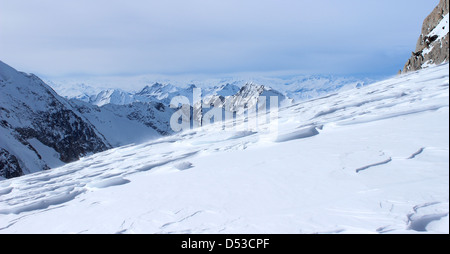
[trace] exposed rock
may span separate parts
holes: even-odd
[[[425,20],[424,19],[422,30],[417,43],[416,48],[412,55],[403,68],[403,73],[411,71],[415,71],[435,64],[439,64],[449,61],[449,15],[448,17],[449,9],[449,0],[440,0],[439,4]]]
[[[105,139],[86,118],[79,113],[63,98],[58,95],[40,79],[36,75],[19,72],[0,61],[0,141],[1,155],[0,176],[7,178],[15,177],[20,175],[49,169],[55,161],[59,164],[75,161],[81,157],[94,153],[103,151],[111,147]]]
[[[2,148],[0,150],[0,176],[7,178],[11,178],[21,176],[23,175],[23,172],[16,157],[12,155],[6,150]]]

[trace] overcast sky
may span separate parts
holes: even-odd
[[[374,75],[390,75],[401,69],[415,47],[423,20],[437,4],[438,0],[228,0],[130,0],[126,1],[112,0],[0,0],[0,60],[20,70],[48,77],[96,76],[157,74],[168,75],[204,75],[219,76],[226,73],[265,73],[288,72],[306,74]]]

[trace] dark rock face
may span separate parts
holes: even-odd
[[[20,134],[20,138],[25,140],[35,138],[45,145],[52,148],[60,154],[60,160],[67,163],[72,162],[87,154],[106,150],[108,147],[97,135],[91,126],[76,115],[70,110],[62,109],[55,112],[40,112],[34,120],[33,127],[23,128],[15,128],[16,132]]]
[[[159,102],[144,103],[138,102],[131,105],[127,105],[128,109],[127,119],[128,119],[140,122],[149,127],[155,130],[164,137],[173,133],[170,127],[170,116],[173,114],[174,110],[170,108]]]
[[[430,15],[424,20],[422,30],[417,43],[416,48],[411,57],[405,65],[402,72],[404,73],[421,69],[433,64],[439,64],[449,61],[449,33],[443,34],[442,31],[448,31],[448,15],[446,20],[445,17],[449,12],[449,0],[440,0],[440,2]]]
[[[10,154],[7,150],[3,149],[0,149],[0,176],[7,178],[9,178],[18,177],[23,175],[23,172],[16,157],[15,156]]]

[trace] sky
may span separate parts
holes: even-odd
[[[317,1],[297,0],[122,0],[0,0],[0,60],[19,70],[51,78],[118,76],[122,77],[148,74],[172,76],[187,75],[198,75],[216,77],[235,73],[286,74],[328,74],[362,76],[393,75],[402,68],[414,49],[424,20],[437,4],[438,0],[323,0]]]

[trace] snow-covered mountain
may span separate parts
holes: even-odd
[[[206,95],[215,95],[223,97],[231,96],[235,95],[240,91],[240,87],[237,86],[229,83],[226,83],[226,84],[219,86],[215,86],[208,90],[206,90]]]
[[[146,103],[136,102],[124,105],[118,105],[111,103],[106,104],[100,107],[80,100],[73,99],[69,101],[75,109],[92,123],[95,127],[106,139],[112,146],[116,147],[136,143],[140,143],[163,136],[168,135],[173,133],[170,127],[170,118],[175,110],[170,108],[159,102],[150,102]]]
[[[417,70],[449,61],[449,17],[449,0],[440,0],[439,3],[429,16],[427,16],[423,23],[422,30],[417,43],[416,48],[412,55],[403,68],[403,73]]]
[[[135,101],[142,102],[152,102],[157,101],[162,103],[166,105],[169,105],[172,99],[177,96],[183,96],[189,99],[192,104],[193,97],[193,91],[196,87],[193,83],[187,86],[182,88],[174,86],[169,84],[164,84],[156,83],[151,86],[146,86],[139,92],[134,95]]]
[[[152,85],[146,86],[141,90],[134,93],[128,92],[118,89],[109,89],[101,91],[97,95],[91,96],[89,101],[90,103],[98,106],[102,106],[106,104],[125,105],[135,102],[141,102],[145,103],[150,102],[159,102],[169,106],[171,99],[177,96],[183,96],[189,99],[192,104],[193,89],[198,88],[195,84],[191,84],[184,87],[179,87],[168,84],[155,83]],[[226,84],[221,86],[216,86],[200,89],[203,97],[206,97],[215,95],[224,97],[228,96],[232,96],[238,93],[241,87],[229,84]]]
[[[369,79],[360,79],[348,77],[337,77],[321,75],[311,75],[313,76],[297,77],[291,80],[283,85],[276,86],[278,90],[284,93],[287,97],[292,99],[297,102],[299,102],[307,100],[339,91],[349,89],[358,88],[369,84],[375,82]]]
[[[7,178],[60,166],[66,163],[74,161],[83,156],[107,150],[112,147],[99,131],[83,116],[75,110],[68,101],[58,95],[40,79],[34,75],[19,72],[0,61],[0,176]]]
[[[130,104],[134,102],[135,102],[134,95],[128,92],[118,89],[108,89],[102,91],[96,95],[94,96],[90,96],[89,100],[87,102],[97,106],[102,106],[107,104],[122,105]],[[86,100],[81,99],[81,101],[85,101],[86,103]],[[77,99],[79,98],[74,98]]]
[[[230,99],[230,104],[226,110],[235,111],[239,114],[243,114],[245,109],[245,108],[249,108],[256,107],[257,102],[259,97],[262,96],[266,98],[266,107],[270,107],[270,97],[276,97],[278,106],[282,104],[286,98],[283,94],[269,87],[264,87],[266,86],[251,83],[247,83],[234,95]]]
[[[36,76],[21,73],[2,63],[1,75],[2,79],[1,124],[3,134],[0,146],[0,175],[8,178],[56,167],[75,160],[82,156],[104,150],[108,148],[138,143],[168,135],[173,133],[170,124],[170,118],[176,110],[169,107],[171,99],[177,96],[184,96],[193,101],[193,92],[197,87],[192,85],[182,88],[156,83],[134,94],[117,89],[104,90],[94,96],[77,96],[69,101],[59,96]],[[233,97],[233,103],[235,110],[240,104],[255,101],[261,95],[271,95],[278,96],[280,102],[285,98],[282,94],[264,86],[246,84],[241,88],[230,84],[202,89],[202,95],[206,97],[214,95],[220,97],[223,102],[225,96]],[[193,119],[194,111],[199,112],[200,108],[195,109],[191,106],[191,120],[200,123],[202,119]],[[88,86],[82,85],[73,89],[80,88],[90,90]],[[205,114],[210,109],[202,109]]]
[[[269,233],[449,233],[449,65],[445,64],[350,90],[337,92],[282,108],[278,111],[278,131],[272,132],[225,130],[219,125],[211,125],[140,144],[116,148],[90,156],[58,168],[0,182],[0,233]]]
[[[91,97],[95,96],[103,91],[108,90],[107,88],[103,88],[100,85],[96,86],[91,86],[86,84],[82,82],[72,82],[68,83],[64,82],[55,82],[47,79],[42,80],[55,91],[59,95],[67,99],[75,99],[87,102],[91,102]]]
[[[237,79],[231,78],[205,80],[167,81],[167,83],[156,82],[151,85],[147,85],[138,91],[117,89],[101,89],[88,86],[83,83],[72,83],[62,84],[49,81],[51,86],[59,93],[65,97],[70,99],[74,98],[100,106],[104,105],[109,103],[119,105],[129,104],[133,102],[153,102],[157,101],[168,105],[173,97],[181,95],[191,99],[192,95],[192,89],[197,88],[201,89],[203,97],[208,97],[216,95],[224,97],[236,95],[242,87],[248,84],[255,84],[262,85],[268,89],[279,92],[287,99],[298,102],[334,92],[340,90],[363,86],[375,82],[367,78],[338,77],[329,75],[307,75],[278,78],[267,78],[261,77],[257,78],[253,77]],[[102,82],[99,87],[105,86]],[[173,86],[171,82],[178,84]]]
[[[97,95],[90,97],[89,103],[76,99],[72,99],[71,101],[75,108],[82,114],[106,137],[109,142],[115,146],[126,145],[131,143],[135,143],[173,133],[170,124],[170,119],[172,115],[176,110],[169,107],[173,98],[177,96],[183,96],[189,100],[191,109],[190,114],[191,122],[202,123],[202,114],[206,114],[211,108],[208,104],[217,105],[222,104],[223,110],[226,110],[224,105],[225,97],[229,97],[230,106],[229,111],[239,111],[238,114],[243,114],[244,105],[251,107],[255,105],[259,96],[277,96],[279,106],[286,98],[282,93],[265,86],[248,83],[240,88],[234,85],[228,84],[202,89],[198,88],[204,105],[200,104],[194,105],[193,92],[197,87],[192,84],[184,88],[176,87],[169,84],[164,84],[157,83],[145,87],[140,91],[135,94],[116,89],[104,90]],[[217,100],[221,102],[214,104],[214,100]],[[267,104],[269,104],[269,98]]]

